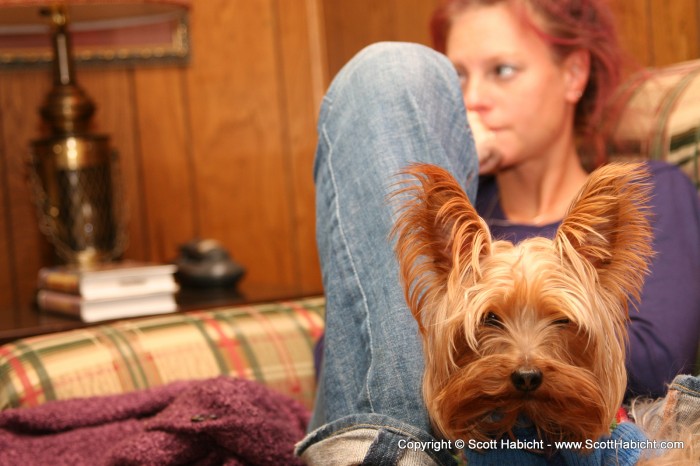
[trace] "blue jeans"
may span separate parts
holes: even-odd
[[[420,45],[382,43],[368,47],[347,64],[336,77],[325,97],[319,119],[319,139],[314,170],[316,189],[317,239],[327,303],[325,344],[315,408],[311,424],[313,431],[298,448],[300,453],[318,441],[338,433],[363,428],[377,431],[383,440],[369,453],[384,459],[376,464],[393,464],[386,459],[402,454],[397,448],[400,438],[423,441],[434,441],[422,394],[423,354],[416,324],[406,304],[399,279],[397,263],[389,236],[395,219],[395,208],[387,199],[398,179],[397,173],[414,161],[432,163],[448,169],[462,185],[473,202],[476,194],[478,164],[455,69],[444,56]],[[450,452],[440,450],[428,454],[438,463],[451,464]]]

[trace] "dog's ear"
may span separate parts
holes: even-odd
[[[555,245],[560,253],[564,257],[582,273],[589,273],[594,269],[600,284],[614,295],[618,302],[626,304],[630,296],[638,301],[653,252],[652,247],[653,236],[649,221],[649,209],[648,205],[650,189],[648,181],[649,174],[644,164],[618,164],[605,165],[592,173],[573,204],[558,230],[555,239]]]
[[[392,235],[396,238],[396,251],[406,299],[423,333],[426,323],[422,310],[425,305],[451,288],[456,290],[464,281],[478,279],[480,259],[490,251],[490,233],[484,221],[480,218],[457,181],[444,169],[429,164],[414,164],[401,173],[411,176],[392,197],[400,204],[399,213]]]

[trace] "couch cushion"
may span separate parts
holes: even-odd
[[[0,409],[36,405],[51,400],[120,393],[161,385],[178,380],[202,379],[220,375],[229,375],[258,381],[311,407],[316,388],[312,353],[314,344],[323,331],[324,298],[316,297],[302,300],[182,313],[116,322],[111,324],[17,340],[0,348]]]

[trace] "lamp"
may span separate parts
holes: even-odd
[[[106,63],[113,64],[166,63],[185,64],[189,57],[188,11],[190,0],[0,0],[0,67],[13,67],[44,66],[53,62],[46,22],[39,17],[37,9],[63,4],[68,10],[73,47],[72,53],[77,63],[99,64]]]
[[[91,132],[90,125],[96,106],[76,81],[72,41],[68,28],[69,20],[68,7],[74,8],[83,24],[103,34],[109,30],[108,37],[121,37],[113,31],[126,29],[132,32],[141,25],[150,24],[146,29],[159,29],[152,26],[154,22],[172,19],[172,15],[165,14],[173,8],[179,13],[184,10],[188,2],[183,0],[0,0],[0,7],[8,7],[11,11],[3,10],[3,18],[16,26],[0,26],[0,49],[9,42],[3,38],[31,35],[33,29],[27,25],[30,10],[38,19],[43,14],[44,32],[48,22],[51,27],[51,50],[53,86],[39,112],[49,129],[49,134],[32,142],[32,157],[30,165],[30,178],[39,212],[39,226],[53,244],[59,257],[68,263],[87,266],[109,261],[120,256],[126,244],[126,232],[124,217],[121,213],[124,204],[118,200],[119,185],[115,178],[116,158],[108,136]],[[94,41],[94,33],[92,46],[100,45],[101,57],[136,58],[120,48],[125,45],[117,39],[112,52],[106,51],[102,40]],[[0,64],[39,63],[38,59],[11,60],[0,52]],[[142,60],[148,57],[142,45],[139,51]],[[153,41],[153,35],[146,34],[147,40]],[[96,56],[94,47],[88,57]],[[19,39],[9,44],[22,44]],[[155,56],[163,57],[165,53],[159,52]]]
[[[32,142],[29,176],[39,213],[39,226],[53,244],[57,254],[64,262],[81,265],[91,265],[109,261],[120,256],[126,244],[126,229],[119,183],[115,174],[115,155],[107,135],[93,133],[90,126],[96,105],[75,80],[75,51],[79,62],[137,64],[143,62],[186,62],[189,55],[186,16],[189,0],[0,0],[0,68],[33,66],[52,63],[53,86],[39,111],[48,129],[47,134]],[[73,28],[79,45],[73,48]]]
[[[42,232],[46,234],[54,245],[59,256],[67,262],[88,265],[108,261],[121,253],[123,242],[116,240],[124,236],[124,227],[119,231],[114,202],[111,151],[108,136],[91,133],[89,127],[96,106],[76,82],[66,15],[63,5],[55,5],[42,12],[51,18],[54,55],[53,86],[40,110],[41,115],[50,128],[50,136],[33,141],[32,162],[32,177]]]

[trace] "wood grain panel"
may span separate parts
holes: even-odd
[[[162,262],[172,260],[177,254],[178,246],[194,237],[196,233],[195,217],[196,203],[193,186],[194,176],[190,148],[189,129],[187,123],[184,71],[178,68],[140,69],[135,71],[135,83],[138,135],[138,151],[141,176],[141,221],[146,228],[148,251],[144,256],[150,260]]]
[[[37,111],[50,87],[50,73],[43,71],[20,72],[2,75],[2,93],[3,133],[7,189],[9,204],[9,220],[12,231],[12,260],[9,273],[13,275],[17,299],[24,304],[30,302],[35,291],[37,272],[41,266],[52,261],[52,251],[47,241],[39,232],[36,210],[31,198],[27,175],[30,141],[37,138],[42,134]],[[17,315],[16,322],[21,323],[24,315]]]
[[[439,0],[324,0],[324,12],[329,73],[333,77],[347,61],[364,47],[372,43],[382,41],[407,41],[430,45],[429,30],[429,20]]]
[[[427,46],[431,46],[431,40],[429,30],[429,22],[435,8],[441,3],[440,0],[393,0],[394,34],[395,40],[397,40],[420,43]]]
[[[287,285],[295,283],[294,266],[290,252],[295,247],[291,231],[291,215],[288,199],[288,176],[285,169],[282,129],[283,117],[279,108],[281,87],[278,78],[274,46],[274,18],[271,1],[239,1],[217,0],[195,9],[192,18],[193,42],[199,46],[188,74],[188,91],[191,113],[193,155],[197,164],[196,183],[201,212],[201,236],[219,239],[248,270],[243,284],[267,283]]]
[[[662,66],[700,57],[698,29],[699,6],[697,0],[648,0],[650,4],[650,17],[653,18],[651,25],[650,45],[654,66]]]
[[[11,226],[10,203],[7,164],[8,155],[5,150],[7,136],[4,130],[4,114],[0,111],[0,326],[7,326],[14,325],[17,302],[16,289],[14,281],[15,274],[12,273],[15,261],[14,252],[12,245],[13,236]],[[2,84],[3,80],[0,75],[0,105],[6,101],[6,89]]]
[[[394,39],[394,32],[392,14],[392,1],[358,0],[324,0],[324,15],[328,58],[329,76],[333,77],[342,67],[345,63],[364,47],[375,42]]]
[[[615,17],[620,42],[627,56],[624,72],[625,76],[643,67],[651,66],[653,62],[653,53],[651,45],[651,19],[649,15],[649,0],[630,1],[626,0],[611,0],[609,3]]]
[[[295,247],[291,252],[300,294],[319,293],[322,289],[321,276],[315,239],[315,200],[312,172],[316,141],[316,120],[323,93],[327,85],[325,50],[318,38],[322,20],[319,0],[306,0],[296,3],[283,0],[278,0],[275,7],[277,28],[275,49],[277,56],[280,82],[282,86],[282,96],[280,104],[284,113],[283,131],[286,172],[288,176],[290,209],[292,216],[292,230]]]

